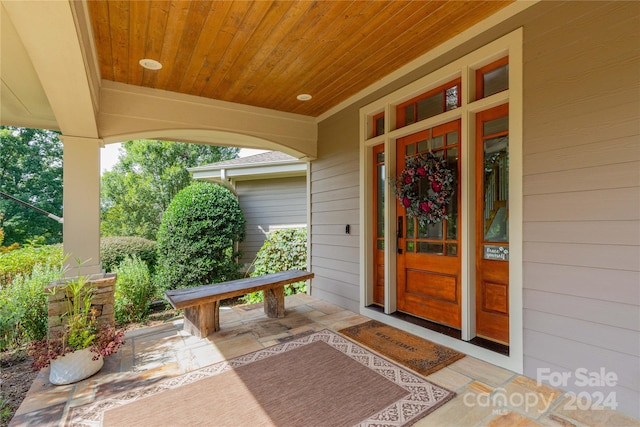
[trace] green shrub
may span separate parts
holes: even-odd
[[[60,278],[62,274],[62,268],[44,264],[36,264],[29,273],[15,275],[10,284],[0,289],[0,350],[19,346],[30,341],[42,339],[47,334],[48,322],[47,294],[42,290],[50,283]]]
[[[28,245],[22,248],[10,251],[0,254],[0,289],[8,286],[17,275],[30,275],[32,270],[37,263],[47,267],[51,267],[58,270],[61,267],[64,260],[62,245],[56,244],[57,245],[37,246]]]
[[[102,268],[107,272],[113,272],[118,266],[123,261],[128,257],[137,257],[146,263],[151,274],[153,274],[156,265],[157,247],[156,242],[141,237],[131,236],[115,236],[111,237],[102,237],[100,243]]]
[[[252,277],[293,269],[306,270],[307,266],[307,232],[306,228],[289,228],[271,231],[267,236],[263,245],[257,254],[253,264],[255,269],[251,274]],[[290,295],[303,292],[306,292],[306,282],[302,281],[285,286],[285,295]],[[242,300],[247,303],[255,303],[263,301],[263,295],[262,290],[245,295]]]
[[[195,182],[181,191],[176,195],[163,215],[157,238],[158,246],[158,266],[156,278],[161,288],[165,290],[197,286],[231,280],[237,278],[239,266],[236,261],[238,253],[234,251],[234,243],[244,240],[245,220],[237,199],[230,190],[220,185],[201,182]]]
[[[115,288],[115,318],[119,323],[138,322],[144,320],[148,316],[150,305],[157,296],[158,292],[151,279],[151,276],[147,264],[138,257],[126,257],[116,269],[117,277]]]

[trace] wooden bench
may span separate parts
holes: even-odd
[[[314,274],[306,271],[295,270],[281,272],[198,287],[166,291],[165,295],[167,299],[174,308],[184,310],[184,330],[193,335],[201,338],[219,330],[219,311],[220,301],[234,297],[257,291],[264,291],[264,310],[269,318],[280,318],[285,316],[284,297],[284,285],[293,283],[313,278]]]

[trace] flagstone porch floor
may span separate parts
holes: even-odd
[[[295,295],[286,298],[287,316],[281,319],[269,319],[263,312],[262,305],[222,307],[220,317],[221,330],[204,339],[195,338],[182,331],[182,319],[177,319],[160,326],[128,332],[126,345],[115,355],[108,357],[102,370],[93,377],[72,385],[54,386],[48,382],[48,368],[39,373],[28,394],[10,424],[14,426],[61,426],[70,407],[84,404],[134,388],[140,387],[278,343],[281,339],[304,332],[321,330],[326,328],[336,331],[368,320],[368,318],[306,295]],[[560,391],[544,385],[538,386],[535,381],[468,356],[426,377],[431,381],[457,393],[455,398],[418,422],[415,426],[578,426],[622,426],[639,425],[638,421],[609,410],[565,410],[566,396]],[[506,395],[507,406],[498,407],[487,404],[487,396]]]

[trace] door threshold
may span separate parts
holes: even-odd
[[[475,337],[468,342],[482,348],[507,356],[509,356],[509,346],[489,340],[484,338],[479,337]]]
[[[418,326],[456,339],[461,340],[461,331],[457,329],[437,323],[404,313],[398,311],[386,315]],[[490,340],[478,337],[476,337],[467,342],[476,346],[507,356],[509,356],[509,346],[494,342]],[[384,307],[376,305],[370,305],[365,308],[384,314]]]

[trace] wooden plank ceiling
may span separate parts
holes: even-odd
[[[102,79],[312,116],[318,116],[388,74],[506,6],[512,1],[250,1],[88,0]],[[156,59],[164,65],[160,71],[145,70],[138,63],[143,58]],[[313,99],[306,102],[297,101],[296,96],[303,93],[311,94]]]

